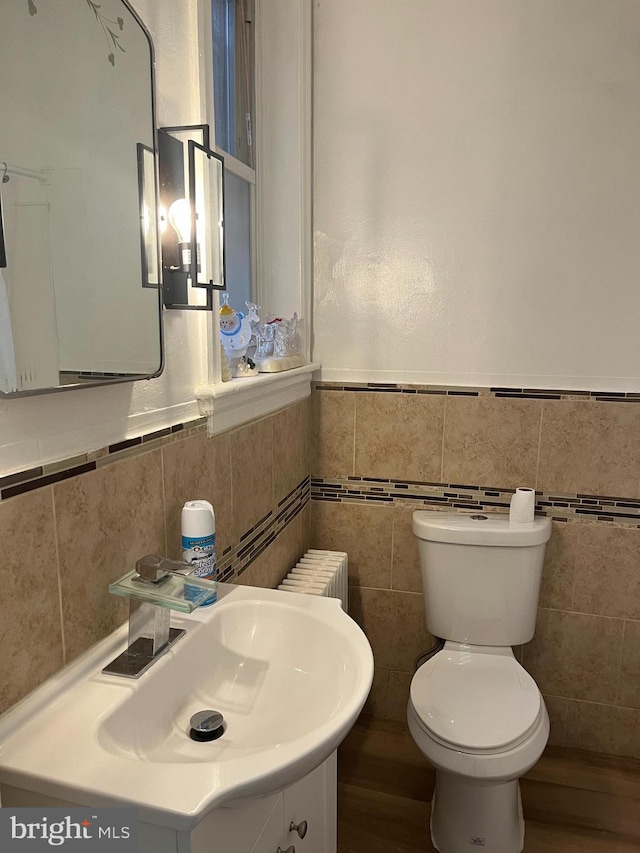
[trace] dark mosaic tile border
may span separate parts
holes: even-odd
[[[310,479],[306,478],[278,503],[276,507],[242,535],[238,544],[234,547],[227,550],[218,561],[220,580],[226,582],[234,581],[266,550],[310,501]]]
[[[206,419],[204,417],[119,442],[101,449],[8,475],[0,478],[0,500],[4,500],[96,469],[103,466],[162,446],[183,438],[188,438],[206,429]]]
[[[319,391],[341,391],[395,393],[466,397],[490,396],[500,398],[526,399],[569,400],[586,400],[602,402],[619,402],[640,403],[640,392],[616,392],[573,390],[494,387],[489,388],[439,385],[421,385],[405,383],[348,383],[316,382],[313,387]]]
[[[435,483],[361,477],[343,478],[310,478],[311,500],[367,504],[406,505],[454,510],[465,510],[493,512],[507,512],[514,489],[504,489],[488,486]],[[572,495],[561,495],[536,491],[536,514],[548,516],[558,522],[581,521],[612,522],[640,527],[640,501],[622,497],[580,494]]]

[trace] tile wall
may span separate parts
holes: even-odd
[[[0,709],[5,709],[128,618],[127,603],[108,594],[108,584],[134,567],[135,561],[146,553],[180,554],[180,511],[184,501],[196,498],[209,499],[215,507],[219,561],[225,580],[272,587],[309,546],[309,400],[208,440],[204,423],[196,422],[125,442],[81,457],[0,479]]]
[[[311,545],[349,552],[352,612],[370,638],[377,666],[368,710],[377,716],[404,720],[414,658],[433,642],[425,627],[417,550],[410,526],[414,508],[446,508],[505,511],[517,485],[537,488],[537,511],[553,517],[553,534],[547,550],[536,637],[516,652],[544,693],[552,722],[552,743],[640,758],[640,408],[638,396],[524,389],[452,389],[423,386],[343,386],[320,383],[311,397],[315,455],[312,465]]]

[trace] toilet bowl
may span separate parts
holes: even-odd
[[[542,697],[534,681],[515,659],[511,649],[473,647],[447,641],[444,649],[419,668],[412,681],[407,713],[409,729],[417,745],[437,771],[436,791],[432,808],[431,833],[434,846],[442,853],[456,853],[477,848],[503,853],[523,850],[524,828],[518,781],[539,759],[548,739],[549,719]]]
[[[412,679],[407,712],[408,727],[417,745],[437,771],[431,814],[431,838],[439,853],[466,853],[477,848],[489,853],[520,853],[524,846],[524,824],[518,779],[539,760],[549,737],[549,720],[545,704],[535,681],[515,658],[511,646],[530,640],[533,635],[545,546],[550,534],[550,521],[544,518],[514,528],[505,517],[419,511],[414,513],[413,530],[418,535],[427,627],[445,642],[444,647],[419,668]]]

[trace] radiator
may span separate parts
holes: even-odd
[[[311,549],[310,548],[277,588],[281,590],[337,598],[341,601],[342,608],[348,613],[348,557],[345,552]]]

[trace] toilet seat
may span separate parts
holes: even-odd
[[[471,754],[479,754],[507,752],[526,740],[539,725],[544,706],[536,683],[512,655],[511,650],[493,653],[445,648],[418,669],[411,683],[410,695],[417,722],[429,737],[447,748]]]

